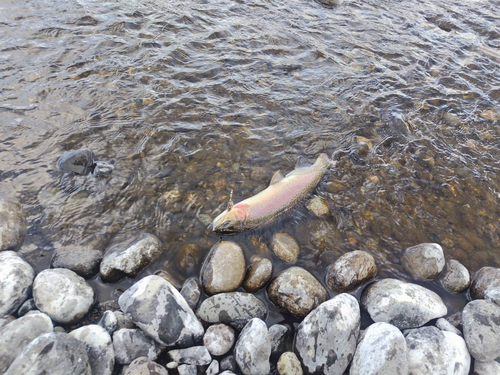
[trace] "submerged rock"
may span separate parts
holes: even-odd
[[[367,310],[371,318],[376,322],[384,322],[389,323],[401,329],[420,327],[429,321],[433,319],[441,317],[447,314],[447,309],[442,300],[437,294],[421,286],[394,279],[387,278],[376,282],[367,287],[363,292],[361,302],[363,308]]]
[[[452,259],[448,261],[447,260],[445,269],[442,275],[441,282],[442,286],[447,290],[452,293],[459,293],[465,291],[470,285],[471,281],[470,274],[466,267],[456,260]]]
[[[69,333],[71,336],[84,343],[85,343],[90,365],[92,371],[92,375],[111,375],[113,372],[115,361],[115,357],[113,345],[110,335],[105,329],[97,325],[89,325],[76,329]]]
[[[200,283],[198,279],[194,277],[191,277],[186,280],[181,288],[180,293],[184,298],[188,304],[190,308],[194,310],[197,306],[202,292]]]
[[[224,324],[215,324],[207,328],[203,340],[204,345],[212,355],[216,356],[220,356],[224,355],[229,352],[233,345],[235,341],[235,335],[234,330],[230,327]]]
[[[211,356],[209,352],[205,346],[195,346],[188,348],[171,350],[167,353],[170,359],[180,364],[187,364],[199,366],[202,366],[210,364],[212,360]]]
[[[204,321],[210,323],[224,323],[229,324],[237,329],[241,329],[250,319],[254,318],[265,319],[267,313],[267,309],[264,303],[252,294],[237,292],[225,293],[215,295],[204,300],[197,311],[197,315]]]
[[[135,284],[121,295],[118,302],[121,308],[134,322],[140,328],[159,343],[167,346],[176,345],[182,347],[190,346],[201,340],[204,330],[202,326],[185,300],[171,284],[159,276],[152,275],[144,278]]]
[[[362,251],[353,251],[343,255],[335,261],[331,267],[327,270],[326,283],[330,288],[339,293],[350,291],[367,282],[374,278],[377,273],[377,267],[374,258],[369,253]]]
[[[277,364],[277,368],[279,375],[302,375],[303,371],[300,362],[295,353],[291,352],[284,352],[280,357]]]
[[[209,295],[226,292],[236,291],[242,283],[245,276],[246,264],[244,253],[240,246],[231,241],[220,241],[214,245],[205,260],[201,270],[201,281],[205,292]]]
[[[443,251],[440,245],[433,243],[424,243],[406,249],[404,252],[401,260],[406,270],[416,278],[422,280],[434,280],[442,271],[445,265],[445,260]]]
[[[353,358],[359,333],[360,321],[360,312],[357,300],[349,294],[341,294],[320,305],[308,315],[300,324],[297,330],[295,345],[296,351],[306,373],[311,374],[321,373],[327,375],[342,375]]]
[[[323,218],[329,216],[330,212],[328,203],[325,199],[318,196],[315,196],[310,199],[306,202],[306,207],[311,213],[320,218]]]
[[[0,256],[0,316],[11,314],[18,310],[19,308],[28,297],[32,286],[35,273],[31,266],[13,251],[1,251]]]
[[[269,339],[267,326],[263,321],[257,318],[252,318],[245,326],[240,334],[235,346],[234,355],[236,362],[244,375],[257,375],[268,374],[270,371],[270,365],[271,345]]]
[[[295,239],[289,235],[285,233],[275,233],[272,238],[270,247],[273,253],[286,264],[294,264],[297,262],[300,251],[299,245]]]
[[[168,371],[162,366],[153,361],[146,357],[139,357],[130,363],[128,367],[123,373],[123,375],[168,375]]]
[[[163,349],[164,348],[139,329],[121,329],[113,333],[113,347],[116,363],[121,364],[129,364],[134,360],[140,357],[147,357],[152,360],[155,360]]]
[[[268,288],[269,297],[272,302],[279,307],[288,312],[299,317],[305,317],[311,311],[327,299],[328,295],[327,291],[317,279],[310,273],[304,269],[299,267],[292,267],[281,272],[270,284]]]
[[[243,284],[243,288],[250,293],[255,293],[260,289],[269,281],[272,276],[273,270],[273,264],[269,259],[265,258],[258,258],[248,267],[247,274]]]
[[[103,252],[100,250],[96,250],[77,248],[72,249],[58,249],[55,251],[51,261],[51,268],[64,268],[69,269],[81,276],[87,279],[93,277],[99,270],[99,265],[103,257]]]
[[[53,321],[60,323],[74,323],[81,319],[89,310],[94,301],[94,292],[91,286],[81,277],[72,271],[67,269],[46,269],[39,273],[35,279],[33,286],[33,295],[37,308],[51,317]]]
[[[117,281],[124,276],[133,277],[137,275],[142,270],[159,257],[163,250],[162,245],[156,236],[146,233],[136,237],[131,241],[116,245],[107,250],[100,265],[100,275],[104,282],[113,282]]]
[[[0,251],[7,250],[18,250],[21,246],[26,235],[26,216],[22,206],[18,200],[14,198],[10,198],[0,194]]]
[[[473,299],[484,299],[486,291],[493,289],[500,289],[500,268],[488,267],[483,267],[476,273],[472,281],[470,288],[470,294]]]
[[[65,152],[57,162],[58,168],[62,171],[68,173],[74,173],[78,175],[88,175],[93,171],[94,167],[94,153],[90,150],[86,148],[83,148],[78,150],[73,150]]]

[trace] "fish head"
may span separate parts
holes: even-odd
[[[242,232],[244,229],[244,224],[247,217],[247,213],[244,208],[237,205],[228,210],[226,210],[216,217],[213,221],[210,227],[214,232],[224,234],[229,234]]]

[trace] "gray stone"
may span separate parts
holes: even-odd
[[[350,291],[355,289],[359,286],[366,283],[375,277],[377,273],[377,268],[374,257],[365,251],[353,251],[343,255],[334,262],[327,272],[326,281],[327,285],[333,290],[339,293]]]
[[[485,362],[475,361],[474,366],[474,371],[472,375],[500,375],[500,363],[499,363],[495,361]]]
[[[291,331],[291,327],[287,324],[286,325],[280,324],[275,324],[268,328],[268,331],[271,344],[271,349],[272,355],[277,354],[283,352],[286,338],[287,338]]]
[[[188,364],[192,365],[201,366],[208,365],[212,360],[211,356],[209,352],[205,346],[193,346],[193,347],[181,349],[170,350],[168,353],[170,359],[180,364]]]
[[[310,273],[304,269],[299,267],[291,267],[281,272],[270,284],[268,288],[269,298],[275,305],[288,312],[299,317],[305,317],[308,313],[314,309],[328,298],[328,294],[326,290],[318,280]]]
[[[297,262],[300,251],[299,245],[295,239],[289,235],[285,233],[275,233],[272,238],[270,247],[274,254],[286,264],[294,264]]]
[[[191,365],[183,364],[184,365],[179,365],[177,369],[179,374],[180,375],[197,375],[197,368],[195,365]]]
[[[300,324],[297,330],[295,345],[296,351],[306,373],[310,374],[319,373],[326,375],[342,375],[353,358],[359,333],[360,323],[360,312],[357,300],[349,294],[340,294],[320,305],[307,316]]]
[[[277,364],[277,370],[280,375],[302,375],[303,371],[300,362],[295,353],[291,352],[284,352],[280,357]]]
[[[151,234],[146,233],[136,237],[132,240],[127,242],[115,245],[107,250],[100,265],[100,275],[103,281],[110,282],[115,282],[125,276],[134,277],[142,270],[159,257],[163,250],[162,245],[158,238]]]
[[[185,300],[175,288],[168,281],[158,276],[152,275],[144,278],[135,284],[121,295],[118,302],[122,310],[133,320],[136,325],[162,345],[183,347],[190,346],[201,340],[204,333],[204,329]]]
[[[208,323],[224,323],[229,324],[237,329],[241,329],[249,320],[256,317],[264,320],[267,315],[267,309],[264,303],[252,294],[237,292],[225,293],[215,295],[204,300],[197,311],[197,315],[204,321]]]
[[[220,241],[214,245],[204,261],[201,271],[200,277],[205,293],[212,295],[219,293],[236,291],[241,285],[245,276],[246,264],[244,253],[240,246],[231,241]]]
[[[17,316],[20,317],[21,317],[25,315],[30,311],[32,311],[37,309],[34,299],[29,299],[25,301],[18,310],[17,312]]]
[[[435,327],[423,327],[421,328],[408,330],[406,334],[406,338],[408,358],[409,375],[425,375],[432,374],[455,375],[465,375],[469,374],[470,364],[471,359],[464,340],[459,336],[453,333],[445,331],[441,331]]]
[[[51,261],[51,268],[64,268],[69,269],[81,276],[87,279],[92,277],[98,273],[99,269],[99,265],[103,257],[103,252],[100,250],[96,250],[81,248],[62,248],[55,251]]]
[[[40,375],[44,374],[57,375],[91,375],[91,369],[87,353],[85,348],[85,344],[65,333],[46,333],[33,340],[16,358],[4,375]]]
[[[215,375],[219,373],[219,362],[216,360],[212,360],[212,361],[207,369],[205,373],[207,375]]]
[[[115,357],[115,362],[119,364],[129,364],[134,360],[140,357],[146,357],[152,360],[155,360],[164,347],[160,345],[151,338],[147,336],[140,329],[121,329],[113,332],[113,346]]]
[[[33,268],[25,261],[13,251],[2,251],[0,254],[0,316],[11,314],[17,311],[18,309],[29,296],[35,275]]]
[[[181,288],[180,293],[184,298],[188,304],[191,309],[195,310],[197,306],[201,296],[202,291],[200,283],[198,279],[194,277],[191,277],[186,280]]]
[[[363,339],[359,344],[356,350],[351,366],[350,375],[384,375],[388,374],[395,375],[408,375],[408,369],[407,350],[405,338],[399,329],[387,323],[374,323],[366,329]]]
[[[465,306],[462,317],[463,321],[463,327],[464,337],[471,355],[477,360],[483,362],[489,362],[494,360],[500,356],[500,306],[488,301],[482,300],[474,300]]]
[[[436,322],[436,327],[443,331],[446,331],[454,333],[460,336],[462,336],[462,332],[454,326],[447,320],[444,318],[438,318]]]
[[[105,311],[100,320],[98,323],[98,325],[105,329],[108,333],[110,335],[112,335],[118,328],[118,319],[116,315],[113,311],[108,310],[106,311]],[[120,327],[123,328],[135,328],[133,327]]]
[[[15,317],[11,315],[5,315],[1,317],[0,318],[0,328],[6,325],[15,320]]]
[[[268,374],[270,371],[270,364],[271,346],[268,334],[268,330],[266,324],[261,320],[257,318],[252,318],[245,326],[241,332],[235,346],[234,355],[237,364],[244,375],[259,375]]]
[[[0,328],[0,373],[3,374],[9,367],[18,355],[36,338],[43,334],[52,332],[53,328],[50,318],[45,314],[37,312],[12,321],[4,326]]]
[[[229,352],[233,345],[235,341],[235,335],[234,331],[231,327],[224,324],[216,324],[211,326],[207,329],[203,338],[203,342],[205,346],[212,355],[216,356],[220,356],[224,355]]]
[[[447,314],[447,309],[442,300],[437,294],[421,286],[394,279],[387,278],[376,282],[367,287],[363,292],[361,302],[363,308],[367,310],[371,318],[376,322],[384,322],[392,324],[401,329],[420,327],[429,321],[443,316]]]
[[[221,360],[220,365],[220,371],[228,370],[233,372],[236,371],[237,366],[236,363],[234,356],[235,355],[229,355]]]
[[[92,375],[111,375],[113,372],[115,362],[115,358],[113,344],[109,334],[103,327],[96,325],[89,325],[78,328],[69,333],[69,335],[84,343],[86,347],[88,357],[92,372]]]
[[[124,371],[123,375],[168,375],[168,371],[162,366],[153,361],[146,357],[139,357],[130,363],[129,367]]]
[[[403,253],[401,260],[406,270],[416,278],[420,280],[434,280],[442,271],[445,265],[445,260],[443,251],[440,245],[433,243],[424,243],[406,249]]]
[[[456,328],[462,332],[463,332],[462,319],[462,311],[458,311],[454,313],[444,318],[444,319]]]
[[[14,198],[10,198],[0,194],[0,251],[7,250],[18,250],[21,246],[26,235],[26,216],[22,206],[18,200]]]
[[[117,320],[117,326],[116,330],[126,328],[131,329],[136,328],[136,326],[134,322],[125,314],[121,311],[114,311],[114,315],[116,316]]]
[[[470,294],[473,299],[485,299],[485,293],[489,290],[496,289],[500,289],[500,268],[488,267],[483,267],[476,273],[472,281],[470,288]]]
[[[266,258],[259,258],[253,262],[248,268],[247,273],[245,279],[243,283],[243,287],[246,291],[250,293],[254,293],[261,289],[270,279],[272,277],[273,269],[273,265],[271,261]]]
[[[484,295],[484,299],[494,303],[500,306],[500,287],[496,289],[489,289],[485,291]]]
[[[464,291],[470,286],[471,280],[470,274],[466,267],[456,260],[452,259],[447,261],[445,269],[441,276],[441,283],[443,287],[447,290],[452,293],[459,293]]]
[[[315,196],[310,199],[306,202],[306,207],[311,213],[320,218],[328,217],[330,213],[328,202],[323,198],[321,197]]]

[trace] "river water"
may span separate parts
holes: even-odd
[[[166,252],[137,278],[164,268],[180,281],[198,273],[204,256],[220,237],[206,230],[206,224],[226,206],[231,188],[236,202],[265,188],[275,170],[290,171],[301,154],[312,161],[323,151],[339,160],[315,191],[329,202],[331,217],[319,220],[303,208],[268,229],[232,237],[249,257],[277,231],[285,231],[297,239],[302,250],[298,265],[306,268],[324,282],[327,266],[345,252],[359,248],[375,256],[381,277],[391,276],[410,280],[400,262],[401,249],[424,242],[441,243],[447,257],[459,260],[473,272],[484,266],[500,266],[500,1],[356,0],[332,8],[311,0],[280,0],[92,1],[0,0],[0,190],[17,196],[28,210],[29,231],[21,252],[39,271],[48,267],[55,248],[106,249],[114,243],[126,240],[142,232],[151,232],[162,240]],[[73,176],[61,173],[55,163],[66,150],[90,147],[98,159],[115,164],[111,177]],[[91,280],[100,302],[114,297],[133,283],[133,279],[104,285],[97,276]],[[435,282],[425,284],[443,297],[451,313],[465,306],[466,294],[451,296]],[[283,319],[280,312],[271,306],[270,323]],[[274,257],[275,274],[286,267]],[[258,295],[267,301],[264,289]]]

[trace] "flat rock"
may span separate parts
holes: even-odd
[[[486,362],[492,361],[500,357],[500,306],[488,301],[482,300],[474,300],[465,306],[462,316],[464,337],[470,353],[477,361]]]
[[[62,248],[55,251],[51,261],[51,268],[65,268],[73,271],[86,279],[93,277],[99,270],[99,265],[103,257],[103,253],[101,250],[97,250],[77,248]]]
[[[394,326],[387,323],[374,323],[366,329],[365,333],[356,350],[351,366],[350,375],[408,375],[408,370],[407,350],[405,338],[399,329]]]
[[[500,363],[496,362],[497,361],[483,362],[475,361],[474,366],[474,371],[472,375],[500,375]]]
[[[229,324],[237,329],[241,329],[250,319],[255,318],[265,319],[267,315],[267,308],[263,302],[251,294],[240,292],[233,292],[229,293],[224,293],[215,295],[204,300],[197,311],[197,315],[204,321],[208,323],[224,323]]]
[[[92,375],[111,375],[113,372],[115,361],[115,357],[113,345],[110,334],[105,329],[97,325],[86,325],[70,332],[69,335],[84,343],[86,347],[88,357],[92,372]]]
[[[119,364],[129,364],[134,360],[140,357],[146,357],[152,360],[155,360],[163,349],[164,348],[139,329],[121,329],[113,333],[113,346],[115,357],[115,362]]]
[[[403,253],[401,260],[407,271],[417,279],[422,280],[434,280],[442,271],[445,265],[445,260],[443,251],[440,245],[433,243],[424,243],[406,249]]]
[[[4,195],[0,195],[0,251],[7,250],[18,250],[21,246],[26,235],[26,215],[21,204],[17,199],[8,197]]]
[[[500,289],[500,268],[488,267],[483,267],[476,273],[472,281],[470,288],[470,294],[473,299],[484,299],[487,291],[494,289]]]
[[[291,267],[281,272],[270,284],[268,288],[269,298],[275,305],[288,312],[299,317],[305,317],[311,311],[328,298],[328,294],[326,290],[318,280],[310,273],[304,269],[299,267]]]
[[[456,260],[452,259],[448,261],[447,260],[445,268],[441,276],[440,282],[443,287],[447,290],[452,293],[459,293],[464,291],[470,286],[471,280],[470,274],[466,267]]]
[[[16,358],[4,375],[39,375],[43,374],[58,375],[92,375],[85,344],[65,333],[46,333],[33,340]]]
[[[247,273],[245,279],[243,283],[243,287],[246,291],[250,293],[254,293],[261,289],[270,279],[272,277],[273,269],[273,264],[269,259],[265,258],[257,258],[248,268]]]
[[[191,309],[196,309],[202,293],[201,285],[198,279],[194,277],[191,277],[186,280],[181,288],[180,293],[184,298],[188,304]]]
[[[361,300],[361,304],[375,322],[384,322],[389,323],[401,329],[420,327],[429,321],[443,316],[447,314],[447,309],[442,300],[437,294],[429,290],[418,285],[394,279],[387,278],[376,282],[367,287],[363,292]]]
[[[12,321],[4,326],[0,328],[0,373],[3,374],[9,367],[18,355],[35,339],[43,334],[52,332],[53,328],[52,322],[48,316],[40,312],[36,312]]]
[[[275,233],[272,238],[270,247],[273,253],[286,264],[294,264],[297,262],[300,251],[299,245],[295,239],[289,235],[285,233]]]
[[[94,292],[92,288],[83,278],[72,271],[67,269],[46,269],[39,273],[34,280],[33,289],[33,295],[35,303],[39,310],[49,315],[52,320],[59,323],[73,323],[79,321],[89,310],[94,301]]]
[[[284,352],[280,357],[277,364],[277,370],[280,375],[302,375],[303,371],[300,362],[295,353],[291,352]]]
[[[181,347],[191,346],[202,339],[204,332],[203,327],[196,317],[184,298],[180,294],[169,282],[158,276],[152,275],[144,278],[139,281],[121,295],[118,302],[121,308],[133,321],[136,325],[162,345],[169,346],[175,345]]]
[[[253,317],[245,326],[241,332],[235,346],[234,355],[237,364],[244,375],[259,375],[268,374],[270,371],[270,364],[271,346],[268,334],[268,330],[266,324],[260,319]]]
[[[241,285],[244,279],[246,270],[246,261],[243,251],[239,245],[231,241],[220,241],[213,246],[206,258],[202,266],[200,279],[205,292],[209,295],[220,293],[236,291]]]
[[[357,300],[349,294],[340,294],[320,305],[308,315],[300,324],[297,330],[295,345],[296,352],[306,373],[311,374],[342,375],[353,358],[356,348],[360,325],[360,310]]]
[[[146,357],[139,357],[130,363],[130,364],[123,374],[124,375],[168,375],[168,372],[166,368],[153,361]]]
[[[169,350],[168,355],[171,360],[181,364],[187,364],[199,366],[202,366],[210,364],[212,360],[211,356],[209,352],[205,346],[193,346],[193,347],[181,349]]]
[[[366,283],[375,277],[377,273],[377,268],[374,257],[365,251],[353,251],[343,255],[337,259],[327,271],[326,282],[331,289],[339,293],[350,291],[355,289],[359,286]]]
[[[203,342],[205,346],[212,355],[216,356],[220,356],[224,355],[229,352],[233,345],[235,341],[235,334],[234,330],[230,326],[223,324],[214,324],[207,329],[203,338]]]
[[[159,257],[163,250],[162,244],[157,237],[151,234],[144,233],[127,242],[121,243],[113,246],[106,251],[100,265],[100,275],[103,281],[108,282],[115,282],[125,276],[134,277],[142,270]]]
[[[179,375],[197,375],[197,368],[195,365],[191,365],[183,364],[177,367],[177,370]]]
[[[408,355],[409,375],[427,375],[432,374],[455,375],[465,375],[469,374],[470,364],[471,359],[464,340],[459,336],[453,333],[445,331],[441,331],[435,327],[423,327],[416,329],[408,330],[406,333],[407,351]]]
[[[19,308],[28,297],[32,286],[35,273],[31,266],[13,251],[2,251],[0,254],[0,316],[11,314],[17,311]]]

